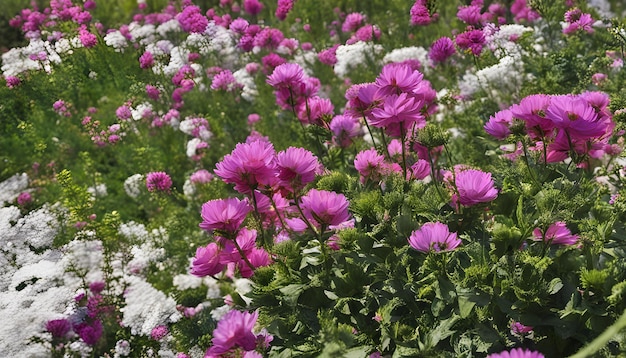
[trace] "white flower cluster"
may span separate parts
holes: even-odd
[[[124,183],[124,189],[127,195],[134,199],[138,198],[142,191],[145,186],[145,180],[143,174],[134,174],[126,179]]]
[[[516,56],[505,56],[496,64],[477,71],[476,75],[481,86],[489,91],[489,94],[498,100],[502,100],[507,96],[514,95],[521,86],[524,80],[524,76],[522,72],[523,63]]]
[[[122,324],[127,327],[130,327],[132,334],[137,334],[149,336],[153,328],[159,325],[175,322],[181,317],[176,308],[176,303],[171,297],[167,297],[164,293],[158,290],[141,278],[134,276],[129,276],[126,280],[128,286],[125,293],[125,301],[126,305],[121,310],[123,314]]]
[[[517,44],[516,40],[526,32],[534,32],[533,28],[517,24],[511,24],[503,25],[498,28],[491,24],[490,27],[484,30],[485,36],[486,46],[491,49],[497,58],[502,58],[507,56],[511,56],[521,60],[522,48]]]
[[[49,41],[44,41],[38,37],[30,40],[29,44],[25,47],[19,47],[13,48],[2,55],[2,65],[1,69],[4,76],[16,76],[23,72],[31,70],[44,70],[49,73],[53,64],[62,62],[60,57]],[[37,60],[29,58],[32,54]]]
[[[253,102],[256,97],[258,96],[258,92],[256,84],[254,77],[249,74],[250,73],[243,68],[234,72],[233,75],[237,83],[243,86],[241,95],[243,99],[249,102]]]
[[[395,49],[390,52],[384,56],[383,61],[385,63],[394,63],[403,62],[409,60],[418,60],[422,66],[423,71],[430,69],[430,60],[428,56],[428,50],[420,46],[420,47],[413,46],[411,47],[407,47]]]
[[[29,181],[28,175],[25,173],[20,174],[16,174],[6,180],[0,184],[0,207],[4,206],[5,203],[10,202],[16,199],[18,195],[28,187]]]
[[[337,48],[336,53],[337,62],[334,67],[335,74],[341,78],[347,77],[350,71],[354,69],[360,65],[365,64],[369,61],[374,61],[376,56],[380,54],[383,50],[382,45],[367,42],[359,41],[350,45],[342,45]]]
[[[122,33],[118,30],[113,30],[115,31],[108,32],[104,37],[105,44],[113,48],[118,52],[123,52],[124,50],[129,44],[127,40]]]

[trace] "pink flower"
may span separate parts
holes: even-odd
[[[461,244],[461,240],[457,238],[457,233],[450,233],[448,226],[440,222],[430,222],[423,225],[420,229],[413,231],[408,240],[410,246],[415,250],[426,253],[433,252],[449,251],[453,250]]]
[[[301,106],[301,108],[298,112],[298,118],[301,123],[316,125],[324,128],[328,128],[327,122],[334,116],[334,107],[332,103],[329,99],[316,96],[306,99],[306,104]]]
[[[511,6],[510,10],[514,16],[514,20],[517,22],[524,20],[530,23],[540,18],[540,15],[529,7],[528,6],[526,0],[515,0]]]
[[[13,76],[6,76],[5,78],[6,82],[6,86],[11,89],[17,87],[21,82],[20,78]]]
[[[536,94],[525,97],[519,104],[511,106],[510,110],[513,116],[514,117],[525,121],[527,132],[532,139],[550,138],[552,135],[552,131],[554,128],[554,123],[550,119],[546,118],[546,113],[551,101],[551,97],[544,94]]]
[[[511,133],[509,128],[513,120],[511,110],[503,110],[494,114],[485,125],[484,128],[487,133],[500,140],[506,139]]]
[[[411,8],[410,10],[411,20],[411,25],[415,26],[416,25],[425,26],[436,20],[438,16],[435,14],[431,15],[428,9],[427,4],[428,0],[417,0]]]
[[[333,192],[323,190],[311,189],[306,195],[301,198],[302,202],[302,210],[306,218],[311,222],[315,224],[319,227],[325,225],[331,228],[347,224],[350,219],[350,215],[348,209],[349,203],[344,195]]]
[[[216,243],[211,243],[205,247],[197,247],[195,258],[193,260],[190,274],[200,277],[221,273],[224,267],[220,259],[220,249]]]
[[[321,165],[317,157],[304,148],[290,147],[278,153],[276,159],[276,165],[277,177],[281,186],[291,191],[298,191],[315,179],[315,175],[320,173]]]
[[[256,348],[257,337],[253,332],[254,326],[258,317],[258,311],[252,313],[242,312],[235,310],[231,310],[218,322],[217,326],[213,332],[212,345],[206,352],[206,356],[220,356],[228,352],[232,349],[240,347],[246,351],[250,351]]]
[[[75,330],[83,341],[87,344],[93,346],[98,342],[101,337],[103,332],[103,328],[102,323],[98,320],[94,320],[91,324],[83,323],[79,324],[78,326],[74,327]]]
[[[554,223],[544,232],[539,228],[535,228],[533,231],[534,240],[539,241],[553,245],[574,245],[578,240],[580,236],[572,234],[570,230],[566,227],[566,223],[560,221]]]
[[[153,192],[158,191],[162,191],[164,192],[169,191],[172,185],[172,181],[170,176],[164,172],[152,172],[147,174],[146,179],[146,184],[148,191]]]
[[[401,137],[403,128],[405,136],[415,125],[415,128],[422,128],[427,124],[421,110],[425,103],[406,93],[402,93],[398,95],[394,94],[385,97],[384,102],[381,107],[372,109],[370,121],[373,126],[385,129],[388,134],[395,137]]]
[[[471,5],[467,6],[461,6],[458,8],[457,17],[462,21],[470,25],[479,25],[483,22],[483,17],[481,13],[481,6],[477,5]]]
[[[223,70],[214,76],[210,88],[216,90],[232,91],[239,87],[240,87],[236,81],[234,76],[230,70]]]
[[[589,13],[583,13],[579,8],[575,8],[566,12],[564,16],[566,21],[569,25],[562,30],[564,34],[568,35],[573,33],[579,30],[583,30],[589,33],[593,33],[594,29],[590,26],[595,22]]]
[[[574,139],[586,140],[603,136],[607,131],[609,123],[600,119],[595,110],[588,102],[580,99],[580,97],[571,95],[565,95],[563,96],[553,96],[550,103],[546,111],[546,117],[553,122],[555,127],[564,130]]]
[[[228,198],[226,199],[219,199],[211,200],[203,204],[201,210],[201,214],[203,221],[198,226],[206,231],[217,230],[231,232],[236,232],[240,227],[247,215],[252,210],[246,201],[242,201],[237,198]]]
[[[379,180],[382,172],[384,164],[384,156],[380,155],[374,148],[370,148],[372,149],[362,151],[357,154],[355,158],[354,163],[355,169],[359,172],[361,179],[362,184],[367,180]]]
[[[189,178],[192,183],[197,184],[201,184],[210,182],[213,178],[213,175],[208,171],[204,169],[202,169],[193,173]]]
[[[352,32],[356,30],[361,26],[365,19],[364,15],[363,14],[354,12],[356,13],[351,13],[347,15],[343,23],[341,28],[342,32]]]
[[[31,203],[32,201],[32,197],[30,193],[28,192],[23,192],[19,194],[17,198],[17,202],[19,206],[24,206]]]
[[[50,332],[54,338],[64,338],[71,329],[71,322],[67,319],[56,319],[54,320],[50,320],[46,322],[45,327],[46,331]]]
[[[151,338],[154,340],[158,341],[162,339],[169,334],[169,331],[166,325],[159,325],[155,327],[154,327],[151,332]]]
[[[235,184],[235,190],[241,193],[249,194],[260,185],[265,186],[273,185],[275,174],[274,164],[275,154],[272,143],[261,141],[254,141],[250,143],[238,143],[231,154],[224,156],[223,160],[215,165],[217,169],[213,172],[219,176],[227,183]]]
[[[118,107],[116,111],[116,115],[119,119],[124,120],[130,119],[132,117],[132,113],[129,107],[125,105]]]
[[[340,44],[336,44],[330,48],[323,50],[318,53],[318,58],[322,63],[330,66],[334,66],[337,62],[336,51]]]
[[[205,30],[208,25],[208,19],[202,14],[201,9],[197,6],[187,6],[178,14],[177,19],[180,24],[182,29],[186,32],[193,33],[201,33]]]
[[[454,43],[450,38],[446,37],[442,37],[437,40],[431,45],[429,53],[429,57],[434,64],[442,63],[452,56],[456,51]]]
[[[533,331],[533,327],[531,326],[526,326],[516,321],[512,321],[511,324],[510,328],[511,330],[511,334],[519,336],[524,336]]]
[[[144,69],[151,68],[154,64],[154,59],[152,53],[148,51],[146,51],[139,57],[140,68]]]
[[[332,141],[336,145],[345,148],[352,144],[353,140],[352,139],[358,136],[362,135],[361,125],[358,120],[350,116],[338,115],[331,120],[330,125],[330,129],[333,133]]]
[[[382,97],[392,95],[392,94],[399,95],[403,92],[410,93],[416,90],[423,79],[423,75],[418,71],[412,70],[409,66],[393,63],[384,66],[375,83],[378,87],[378,91],[377,95]]]
[[[479,56],[485,43],[485,38],[484,34],[482,30],[472,29],[465,32],[458,34],[455,39],[457,45],[462,49],[469,50],[474,56]]]
[[[487,356],[487,358],[544,358],[544,355],[536,351],[532,351],[520,348],[516,348],[509,351],[503,351],[498,353],[494,353]]]
[[[285,20],[287,15],[291,10],[293,8],[294,2],[296,0],[278,0],[278,4],[277,8],[275,12],[275,16],[280,20]]]
[[[275,67],[273,73],[269,76],[266,82],[275,88],[293,88],[301,84],[304,76],[304,72],[301,66],[297,64],[293,63],[285,63]]]
[[[459,171],[455,175],[455,183],[458,193],[458,201],[461,205],[470,206],[494,200],[497,196],[498,192],[494,185],[494,182],[490,173],[483,172],[479,170],[468,169]]]
[[[431,173],[431,167],[429,163],[429,162],[423,159],[418,159],[411,167],[411,173],[412,177],[418,180],[420,180],[424,179],[430,175]]]
[[[243,5],[243,7],[244,11],[253,16],[257,15],[262,11],[263,7],[262,3],[261,3],[257,0],[244,0]]]

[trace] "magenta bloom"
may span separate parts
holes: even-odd
[[[266,82],[276,89],[283,88],[293,88],[300,85],[302,83],[304,75],[304,71],[300,65],[293,63],[284,63],[275,67],[273,73],[269,76]]]
[[[458,18],[469,25],[479,25],[482,23],[483,19],[481,12],[482,3],[481,6],[477,5],[461,6],[458,8],[457,17]]]
[[[139,59],[140,67],[143,69],[151,68],[154,64],[154,59],[152,53],[148,51],[146,51],[141,55]]]
[[[544,358],[544,355],[538,352],[524,349],[520,348],[516,348],[509,351],[503,351],[499,353],[494,353],[487,356],[487,358]]]
[[[337,44],[332,47],[321,51],[318,54],[318,58],[322,63],[330,66],[334,66],[337,62],[338,60],[336,56],[336,51],[339,46],[339,44]]]
[[[193,173],[189,178],[192,183],[197,184],[201,184],[210,182],[213,178],[213,175],[208,171],[204,169],[202,169]]]
[[[93,34],[84,28],[79,29],[79,41],[80,39],[82,45],[86,48],[90,48],[94,47],[97,43],[97,39],[96,35]]]
[[[7,87],[12,89],[13,88],[18,87],[21,82],[20,78],[13,76],[6,76],[5,78]]]
[[[455,40],[457,45],[462,49],[469,50],[474,56],[479,56],[485,43],[485,37],[483,31],[478,29],[474,29],[458,34]]]
[[[411,173],[412,177],[418,180],[420,180],[424,179],[430,175],[431,173],[431,167],[429,162],[423,159],[418,159],[411,167]]]
[[[527,132],[532,139],[550,138],[555,125],[550,119],[546,118],[546,113],[551,101],[551,97],[544,94],[536,94],[528,96],[521,100],[520,104],[510,106],[511,113],[514,117],[525,121]]]
[[[307,184],[311,182],[315,179],[315,175],[319,173],[321,168],[318,158],[309,151],[303,148],[290,147],[284,151],[279,152],[276,159],[276,164],[277,176],[279,180],[279,184],[291,191],[297,191],[301,189]]]
[[[364,15],[363,14],[354,12],[347,15],[343,23],[341,28],[342,32],[352,32],[357,30],[363,23],[365,19]]]
[[[202,13],[201,9],[197,6],[187,6],[178,14],[177,19],[180,24],[182,29],[186,32],[193,33],[203,33],[208,25],[208,20]]]
[[[232,91],[240,87],[237,82],[233,74],[230,70],[223,70],[214,76],[210,88],[213,90],[217,90]]]
[[[457,238],[457,233],[450,233],[448,226],[440,222],[430,222],[423,225],[420,229],[413,231],[408,240],[410,246],[415,250],[426,253],[435,252],[449,251],[453,250],[461,244],[461,240]]]
[[[331,120],[330,125],[330,129],[333,133],[332,141],[336,145],[345,148],[352,144],[353,140],[352,139],[358,136],[362,135],[361,125],[358,120],[350,116],[338,115]]]
[[[350,215],[348,209],[349,203],[344,195],[333,192],[321,190],[311,189],[306,195],[302,197],[302,210],[306,218],[315,225],[319,227],[326,224],[329,228],[338,227],[343,225],[347,225],[350,219]]]
[[[370,148],[372,149],[362,151],[357,154],[354,161],[355,168],[360,174],[362,183],[369,179],[374,180],[380,179],[384,164],[384,156],[380,155],[374,148]]]
[[[586,140],[593,138],[599,138],[607,132],[608,126],[608,122],[600,120],[594,108],[586,101],[577,96],[567,95],[563,96],[553,96],[549,105],[546,111],[546,117],[552,121],[556,128],[566,130],[569,135],[574,139]]]
[[[370,121],[373,126],[385,129],[390,136],[401,137],[403,128],[405,134],[415,126],[415,128],[423,128],[426,124],[425,118],[421,112],[424,102],[406,93],[402,93],[398,95],[393,94],[386,97],[384,102],[381,107],[374,108],[371,113]]]
[[[437,40],[431,45],[429,53],[429,57],[433,63],[433,64],[442,63],[452,56],[456,51],[454,43],[450,38],[446,37],[442,37]]]
[[[101,337],[103,332],[103,328],[102,324],[99,320],[95,320],[90,324],[82,323],[75,327],[75,330],[83,341],[90,346],[94,346],[98,342]]]
[[[262,3],[261,3],[257,0],[244,0],[243,4],[243,8],[245,12],[251,15],[257,15],[262,11],[263,7]]]
[[[424,26],[428,25],[437,19],[437,14],[431,15],[426,5],[427,0],[416,0],[416,1],[410,10],[411,19],[410,21],[412,26],[417,26],[415,25]]]
[[[220,259],[220,249],[216,243],[211,243],[205,247],[198,247],[196,251],[196,255],[193,261],[190,273],[193,275],[200,277],[217,274],[221,272],[225,266],[222,263]]]
[[[17,198],[17,204],[20,206],[24,206],[32,202],[32,197],[30,193],[28,192],[23,192],[19,194]]]
[[[520,322],[515,321],[513,322],[512,322],[510,327],[511,329],[511,334],[521,336],[523,336],[533,331],[533,327],[531,326],[526,326],[520,323]]]
[[[167,326],[163,325],[159,325],[155,327],[154,327],[151,332],[151,338],[154,340],[158,341],[164,338],[169,332]]]
[[[506,139],[511,133],[509,128],[513,120],[513,116],[510,110],[503,110],[494,114],[485,125],[484,128],[487,133],[500,140]]]
[[[535,228],[533,232],[534,240],[538,241],[542,241],[549,244],[554,245],[574,245],[578,240],[580,236],[572,234],[570,230],[566,227],[566,223],[560,221],[553,223],[544,233],[540,228]]]
[[[563,29],[563,33],[567,35],[571,34],[579,30],[583,30],[589,33],[593,33],[595,29],[591,28],[594,21],[590,14],[584,13],[578,8],[574,8],[566,12],[564,16],[566,21],[569,25]]]
[[[490,173],[483,172],[479,170],[470,169],[460,171],[455,174],[455,183],[458,193],[458,201],[461,205],[470,206],[485,202],[489,202],[493,200],[497,197],[498,193]]]
[[[71,322],[67,319],[56,319],[54,320],[50,320],[46,322],[45,327],[46,331],[50,332],[54,338],[64,338],[71,329]]]
[[[287,15],[291,10],[292,9],[294,4],[294,0],[278,0],[278,4],[277,8],[275,12],[275,16],[280,20],[285,20]]]
[[[172,179],[167,173],[163,172],[152,172],[147,174],[146,179],[146,184],[148,191],[152,192],[161,191],[166,192],[171,188],[172,184]]]
[[[406,65],[392,63],[384,66],[375,83],[378,88],[377,96],[382,97],[392,95],[392,94],[399,95],[403,92],[410,93],[416,90],[423,78],[423,74]]]
[[[223,160],[215,165],[217,169],[213,172],[222,178],[224,182],[228,183],[235,184],[234,189],[241,193],[249,194],[260,185],[267,186],[271,185],[275,180],[275,172],[274,165],[275,153],[272,143],[261,141],[254,141],[249,143],[238,143],[231,154],[224,156]]]
[[[228,352],[232,349],[240,347],[247,352],[255,349],[257,337],[253,332],[254,326],[258,317],[258,312],[249,313],[235,310],[231,310],[218,322],[217,326],[213,332],[212,345],[206,352],[206,356],[220,356]]]
[[[241,201],[237,198],[229,198],[225,199],[219,199],[211,200],[203,204],[201,210],[201,214],[203,221],[198,225],[203,229],[207,231],[214,230],[233,232],[237,231],[245,219],[251,209],[246,201]]]

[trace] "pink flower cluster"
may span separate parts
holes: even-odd
[[[562,30],[564,34],[569,35],[574,33],[580,30],[584,31],[588,33],[592,33],[595,31],[592,27],[594,21],[590,14],[584,13],[578,8],[574,8],[566,12],[564,16],[567,26]]]
[[[374,83],[357,85],[346,92],[348,103],[345,115],[350,115],[356,118],[363,117],[374,127],[382,128],[389,136],[404,139],[415,133],[415,131],[425,126],[427,117],[435,113],[437,106],[435,105],[436,93],[432,88],[430,82],[423,79],[423,74],[407,65],[392,63],[384,67]]]
[[[456,233],[451,233],[447,225],[439,222],[430,222],[423,225],[420,229],[413,231],[408,240],[410,246],[415,250],[426,253],[435,252],[450,251],[455,249],[461,244],[461,240],[458,238]]]
[[[609,107],[609,96],[602,92],[585,92],[579,95],[547,95],[539,94],[526,97],[519,103],[497,113],[491,117],[484,127],[487,133],[500,140],[507,138],[511,133],[511,128],[516,121],[522,121],[525,133],[534,143],[533,150],[541,153],[540,157],[549,163],[560,162],[570,157],[580,166],[587,166],[589,158],[600,158],[606,154],[614,154],[615,149],[609,142],[615,126]]]
[[[93,120],[91,116],[85,116],[81,122],[87,131],[89,136],[93,143],[99,147],[103,147],[109,144],[115,144],[121,141],[126,134],[123,130],[121,124],[117,123],[111,125],[102,130],[100,121],[96,120]]]
[[[439,15],[431,12],[432,2],[429,0],[417,0],[411,8],[410,11],[411,21],[411,25],[415,26],[417,25],[421,26],[425,26],[437,20]]]
[[[259,333],[254,333],[255,326],[258,316],[257,310],[252,313],[235,310],[231,310],[220,320],[212,334],[212,346],[206,350],[205,358],[237,356],[250,357],[261,357],[260,353],[256,352],[256,348],[264,352],[269,347],[269,343],[273,340],[272,336],[263,331]]]

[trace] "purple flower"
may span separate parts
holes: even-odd
[[[551,97],[544,94],[534,94],[526,97],[518,104],[511,106],[510,110],[514,118],[524,120],[527,132],[532,139],[544,140],[547,138],[552,136],[552,131],[554,128],[554,123],[550,119],[546,118],[546,113],[551,101]]]
[[[293,63],[285,63],[275,67],[272,74],[267,78],[267,83],[276,89],[281,88],[293,88],[301,84],[304,76],[304,71],[300,65]]]
[[[103,328],[102,324],[99,320],[95,320],[90,324],[82,323],[75,327],[75,330],[83,341],[90,346],[94,346],[98,341],[101,337],[103,332]]]
[[[603,136],[607,131],[609,123],[605,121],[601,120],[593,107],[586,101],[577,96],[568,95],[562,96],[553,96],[549,105],[546,111],[546,117],[554,123],[555,127],[566,131],[574,139],[586,140]]]
[[[79,31],[79,39],[81,43],[85,48],[89,48],[94,47],[97,43],[97,36],[85,29],[87,28],[82,27]]]
[[[485,43],[485,36],[482,30],[472,29],[465,32],[458,34],[455,39],[457,45],[462,49],[469,50],[474,56],[479,56]]]
[[[456,199],[461,205],[470,206],[485,202],[489,202],[493,200],[497,197],[498,193],[490,173],[483,172],[479,170],[471,169],[467,169],[465,170],[457,171],[455,175],[455,184],[458,194],[458,198],[453,198],[453,203]]]
[[[350,220],[350,215],[348,210],[349,202],[343,194],[323,190],[311,189],[306,195],[302,197],[302,210],[306,218],[315,225],[319,227],[326,224],[330,228],[347,225]]]
[[[259,14],[263,8],[263,5],[257,0],[244,0],[243,4],[243,8],[245,12],[249,14],[254,16]]]
[[[524,349],[520,348],[516,348],[509,351],[503,351],[499,353],[494,353],[487,356],[487,358],[544,358],[544,355],[538,352]]]
[[[496,113],[490,117],[489,121],[485,124],[484,128],[487,133],[500,140],[504,140],[511,134],[510,127],[513,118],[511,110],[503,110]]]
[[[370,148],[372,149],[362,151],[357,154],[354,161],[355,168],[359,173],[361,178],[361,182],[364,183],[367,179],[374,180],[379,180],[382,173],[385,160],[384,161],[384,156],[380,155],[374,148]]]
[[[331,120],[330,125],[330,129],[333,133],[332,141],[336,145],[345,148],[352,144],[353,140],[352,139],[358,136],[362,135],[361,125],[358,120],[350,116],[344,115],[337,115]]]
[[[253,332],[254,326],[258,317],[258,312],[249,313],[235,310],[231,310],[218,322],[217,326],[213,332],[212,345],[206,352],[206,356],[220,356],[228,352],[232,349],[240,347],[247,351],[255,350],[257,338]]]
[[[144,69],[151,68],[154,64],[154,59],[152,53],[148,51],[146,51],[139,57],[140,68]]]
[[[180,24],[182,29],[186,32],[195,33],[201,33],[205,30],[208,25],[208,19],[202,14],[201,9],[197,6],[187,6],[178,14],[177,19]]]
[[[430,48],[429,57],[433,63],[433,64],[442,63],[444,62],[456,52],[453,41],[447,37],[441,37],[432,44]]]
[[[32,197],[30,193],[28,192],[23,192],[19,194],[17,198],[17,204],[20,206],[24,206],[32,202]]]
[[[45,327],[46,331],[50,332],[54,338],[64,338],[71,329],[71,322],[67,319],[56,319],[54,320],[50,320],[46,322]]]
[[[237,198],[228,198],[226,199],[219,199],[211,200],[203,204],[201,210],[201,214],[203,221],[199,224],[200,228],[208,231],[213,230],[220,230],[230,232],[236,232],[244,221],[251,209],[246,201],[242,201]]]
[[[216,90],[232,91],[239,87],[240,87],[236,81],[234,76],[230,70],[223,70],[214,76],[210,88]]]
[[[479,25],[482,23],[483,19],[481,12],[481,8],[482,4],[481,5],[477,5],[461,6],[458,8],[457,17],[462,21],[470,25]]]
[[[566,12],[564,16],[565,20],[569,25],[563,29],[563,33],[567,35],[571,34],[579,30],[583,30],[589,33],[593,33],[595,29],[591,28],[594,21],[590,14],[584,13],[578,8],[574,8]]]
[[[104,289],[106,285],[105,282],[101,281],[95,281],[91,283],[90,283],[89,287],[90,291],[94,294],[98,294],[102,292]]]
[[[191,274],[199,277],[203,277],[220,273],[225,266],[222,263],[220,259],[220,249],[216,243],[211,243],[205,247],[197,247],[195,258],[192,260]]]
[[[291,10],[292,9],[294,4],[294,0],[278,0],[278,4],[277,8],[275,12],[275,16],[280,20],[285,20],[287,15]]]
[[[384,97],[394,94],[399,95],[403,92],[410,93],[416,90],[423,79],[423,74],[410,68],[409,66],[405,65],[392,63],[385,65],[376,80],[375,83],[378,88],[377,96]]]
[[[172,181],[170,176],[164,172],[152,172],[147,174],[146,179],[146,186],[149,192],[153,192],[160,191],[165,192],[169,191],[172,185]]]
[[[461,240],[457,238],[457,233],[450,233],[448,226],[440,222],[430,222],[423,225],[420,229],[413,231],[408,240],[410,246],[415,250],[426,253],[433,252],[450,251],[461,245]]]
[[[303,188],[307,184],[311,182],[315,179],[315,175],[319,173],[321,168],[318,158],[309,151],[303,148],[290,147],[278,153],[276,159],[276,163],[277,177],[281,186],[291,191],[297,191]]]
[[[553,245],[574,245],[578,240],[580,236],[572,234],[570,230],[566,227],[566,223],[560,221],[554,223],[544,232],[539,228],[535,228],[533,232],[534,240],[539,241]]]
[[[155,327],[154,327],[151,332],[151,338],[154,340],[158,341],[162,339],[169,334],[169,331],[166,325],[159,325]]]
[[[241,193],[249,194],[260,185],[265,186],[269,186],[275,182],[275,153],[272,143],[261,141],[254,141],[250,143],[238,143],[233,151],[228,155],[224,156],[223,160],[216,164],[215,174],[222,178],[224,182],[228,183],[235,184],[234,189]]]
[[[365,19],[364,15],[363,14],[354,12],[356,13],[351,13],[347,15],[343,23],[341,28],[342,32],[352,32],[358,29],[363,23]]]
[[[386,97],[382,106],[372,109],[370,121],[373,126],[384,129],[390,136],[401,137],[403,128],[405,134],[415,126],[417,128],[422,128],[427,124],[421,111],[425,102],[405,93],[398,94],[400,95],[393,94]]]
[[[533,327],[531,326],[526,326],[516,321],[512,321],[511,324],[510,328],[511,330],[511,334],[518,336],[524,336],[533,331]]]

